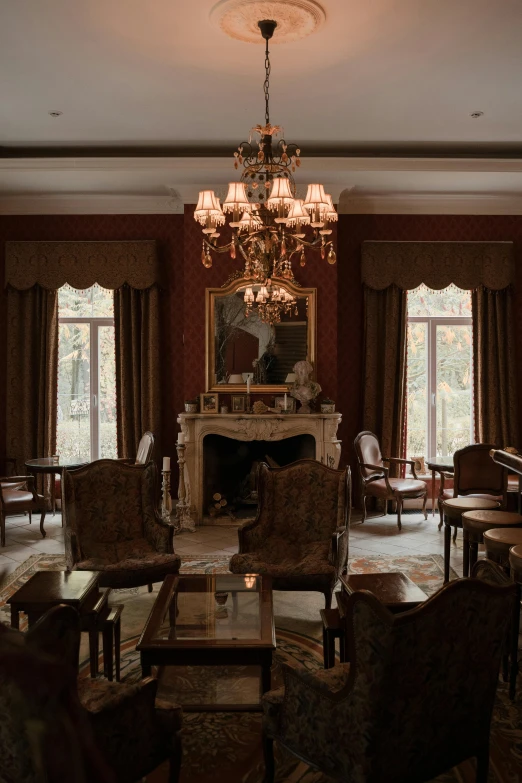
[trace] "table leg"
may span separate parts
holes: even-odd
[[[15,629],[19,630],[19,611],[16,607],[12,606],[11,607],[11,627]]]
[[[142,674],[142,678],[150,677],[151,675],[151,664],[147,662],[145,662],[143,658],[143,653],[142,655],[141,664]]]
[[[265,693],[271,689],[271,679],[272,657],[271,651],[265,659],[262,665],[261,678],[261,696]]]
[[[432,517],[436,516],[435,515],[435,499],[436,495],[435,484],[435,478],[436,474],[435,470],[431,470],[432,476]]]
[[[113,635],[113,627],[112,623],[105,621],[103,628],[103,646],[104,668],[104,674],[109,681],[113,681],[113,646],[114,642]]]
[[[342,631],[339,638],[340,652],[340,663],[347,662],[346,639],[344,631]]]
[[[514,606],[511,632],[510,669],[509,694],[511,700],[514,700],[516,692],[516,683],[518,672],[518,647],[520,620],[521,600],[521,592],[520,585],[517,584]]]
[[[88,630],[89,640],[90,673],[91,678],[95,678],[98,673],[99,645],[99,634],[98,629],[96,626],[96,621],[93,619],[94,626]]]
[[[470,572],[470,544],[469,535],[467,531],[463,530],[463,577],[468,577]]]
[[[121,619],[119,616],[115,624],[114,631],[115,660],[116,670],[116,681],[120,683],[120,674],[121,652]]]

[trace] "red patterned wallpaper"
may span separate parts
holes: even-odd
[[[184,217],[179,215],[62,215],[58,216],[0,216],[0,279],[4,279],[5,241],[12,240],[112,240],[155,239],[158,243],[160,259],[164,269],[164,291],[162,297],[162,408],[164,412],[164,441],[165,453],[175,457],[174,444],[178,427],[175,414],[182,410],[183,400],[183,312],[178,303],[182,301],[183,275]],[[3,452],[5,440],[5,385],[1,379],[5,378],[6,358],[6,312],[6,295],[2,284],[0,296],[0,453]]]
[[[192,216],[193,207],[187,206],[184,215],[20,216],[0,216],[0,276],[4,276],[4,242],[9,239],[28,240],[100,240],[157,239],[166,277],[162,322],[164,339],[163,352],[162,401],[165,419],[165,451],[173,456],[176,429],[175,414],[181,410],[184,400],[197,395],[204,390],[205,310],[204,293],[205,287],[220,286],[239,264],[226,255],[215,258],[213,268],[207,271],[201,264],[201,233]],[[339,435],[343,442],[343,460],[352,462],[352,442],[360,428],[362,340],[362,290],[360,280],[361,243],[367,239],[453,241],[510,240],[515,242],[518,274],[517,291],[522,290],[522,216],[469,216],[341,215],[338,226],[338,263],[333,266],[311,253],[305,268],[296,267],[296,274],[302,285],[318,287],[318,379],[325,393],[334,398],[344,418]],[[5,443],[5,390],[1,379],[5,377],[5,293],[0,291],[0,444]],[[517,324],[522,324],[522,296],[517,296]],[[522,326],[517,327],[519,356],[522,351]]]
[[[522,216],[400,215],[344,215],[340,217],[338,241],[339,288],[338,357],[338,395],[339,409],[343,415],[340,437],[343,441],[343,458],[354,466],[352,442],[361,426],[361,412],[362,394],[361,381],[363,329],[362,290],[360,279],[361,244],[365,240],[414,241],[514,241],[517,271],[516,298],[516,311],[518,355],[522,354]],[[519,381],[522,389],[522,368],[519,368]]]

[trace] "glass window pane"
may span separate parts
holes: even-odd
[[[69,459],[78,458],[89,461],[91,456],[90,399],[90,325],[83,323],[59,323],[58,387],[57,438],[57,453]]]
[[[436,328],[436,348],[437,352],[436,369],[436,431],[437,457],[445,457],[451,455],[457,450],[471,443],[471,418],[472,414],[471,381],[471,362],[472,358],[471,343],[471,325],[438,324]]]
[[[471,318],[471,291],[458,288],[452,285],[444,289],[438,290],[429,289],[424,284],[415,289],[408,291],[408,317],[434,316]]]
[[[84,317],[88,318],[95,317],[108,317],[112,318],[114,313],[113,298],[113,291],[102,288],[96,285],[84,290],[78,290],[66,285],[59,289],[59,318]]]
[[[407,456],[427,456],[428,411],[427,404],[428,399],[427,388],[428,381],[427,368],[427,323],[417,322],[409,322],[407,333]]]
[[[100,458],[117,459],[116,433],[116,390],[115,367],[115,343],[114,326],[100,326],[98,330],[99,336],[99,436]]]

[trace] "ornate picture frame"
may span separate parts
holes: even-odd
[[[245,395],[231,395],[231,413],[241,413],[245,412],[246,408],[246,399]]]
[[[219,397],[218,393],[214,392],[209,392],[200,394],[200,412],[204,414],[214,414],[219,412]]]

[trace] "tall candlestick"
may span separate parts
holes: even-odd
[[[251,379],[250,375],[248,375],[247,380],[247,394],[250,394],[250,389]]]
[[[183,432],[179,432],[177,438],[177,442],[180,444],[184,444],[185,442],[185,437]]]
[[[284,409],[286,412],[287,408],[287,394],[285,391],[284,398]]]
[[[171,464],[170,466],[171,461],[170,457],[164,457],[163,460],[163,471],[170,471],[171,469]]]
[[[180,532],[184,530],[195,532],[195,524],[190,511],[190,504],[187,500],[187,496],[184,473],[185,463],[185,453],[186,447],[184,443],[177,443],[177,448],[179,472],[178,499],[176,511],[176,517],[177,523],[175,532]]]

